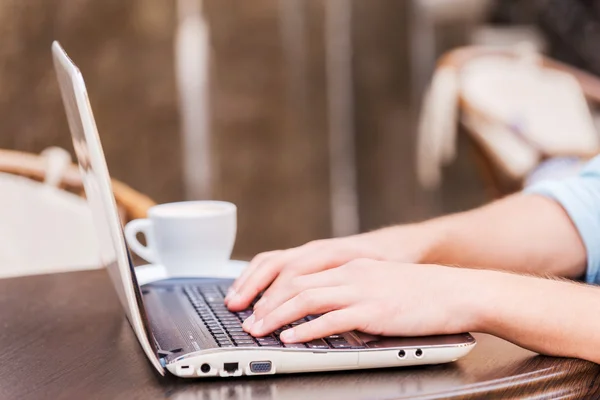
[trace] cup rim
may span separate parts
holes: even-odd
[[[230,202],[214,200],[191,200],[189,201],[182,201],[158,204],[149,208],[147,213],[149,217],[156,217],[179,218],[183,219],[188,218],[207,218],[229,214],[236,211],[237,209],[236,205]],[[192,212],[188,214],[173,214],[166,216],[160,214],[160,210],[163,209],[179,205],[193,205],[191,204],[208,205],[216,205],[223,208],[220,210],[216,210],[213,212],[205,214],[196,214]]]

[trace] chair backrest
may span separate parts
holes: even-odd
[[[0,190],[3,194],[0,198],[0,277],[5,277],[70,270],[96,268],[100,266],[99,251],[90,211],[84,197],[82,182],[77,167],[70,162],[70,157],[65,150],[53,148],[38,155],[7,150],[0,150]],[[152,200],[120,182],[113,180],[113,188],[123,222],[144,217],[148,208],[155,204]]]
[[[600,103],[600,80],[589,74],[522,48],[508,49],[466,47],[451,51],[440,59],[429,91],[424,102],[419,139],[420,180],[426,186],[435,186],[440,180],[440,166],[451,161],[455,153],[454,149],[456,132],[467,132],[490,192],[497,197],[519,190],[528,176],[540,163],[549,158],[574,156],[584,159],[592,157],[600,151],[600,140],[586,101],[590,103]],[[524,128],[512,122],[526,116]]]

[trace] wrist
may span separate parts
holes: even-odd
[[[471,269],[464,269],[475,277],[462,291],[469,292],[468,308],[469,312],[469,331],[483,332],[502,337],[505,329],[505,325],[524,311],[523,307],[525,300],[522,296],[528,293],[533,289],[532,284],[542,280],[538,278],[491,270]]]
[[[448,229],[443,220],[434,220],[434,221],[402,225],[385,228],[362,234],[361,236],[369,241],[382,252],[383,258],[388,261],[418,263],[436,263],[443,264],[442,259],[437,255],[446,241]]]
[[[381,229],[367,233],[361,234],[362,238],[366,240],[381,253],[382,258],[387,261],[406,263],[423,263],[430,248],[433,244],[434,236],[432,233],[428,233],[423,224],[417,223],[416,224],[400,225]]]

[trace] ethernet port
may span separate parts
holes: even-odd
[[[224,368],[224,371],[231,375],[238,371],[239,367],[239,363],[235,362],[237,363],[224,363],[223,370]]]

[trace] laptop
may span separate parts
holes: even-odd
[[[250,336],[241,327],[242,321],[251,315],[251,311],[230,312],[223,303],[224,296],[233,280],[220,278],[174,278],[138,285],[130,253],[124,238],[123,231],[111,185],[111,181],[82,75],[57,41],[52,46],[53,60],[86,194],[92,213],[100,244],[101,262],[105,265],[128,320],[148,360],[162,376],[168,373],[186,378],[232,377],[246,375],[261,375],[378,368],[445,363],[454,361],[468,354],[477,343],[469,333],[424,337],[380,337],[357,332],[344,332],[311,342],[290,345],[281,343],[277,332],[267,337],[258,338]],[[293,324],[300,324],[317,316],[307,316]]]

